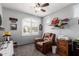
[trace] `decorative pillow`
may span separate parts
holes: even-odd
[[[50,35],[49,40],[52,41],[52,36],[51,37]]]
[[[48,39],[50,34],[49,33],[45,33],[44,36],[44,38],[42,39],[47,40]]]
[[[50,41],[51,40],[45,40],[41,42],[37,42],[37,44],[42,45],[44,45],[42,44]]]

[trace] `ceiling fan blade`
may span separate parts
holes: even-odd
[[[46,12],[46,10],[42,9],[41,10],[41,11]]]
[[[38,3],[37,2],[36,7],[40,7],[40,3]]]
[[[36,3],[39,5],[40,7],[40,3]]]
[[[43,7],[49,6],[49,3],[46,3],[42,5],[40,6]]]

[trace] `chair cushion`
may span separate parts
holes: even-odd
[[[43,43],[50,42],[50,40],[45,40],[41,42],[37,42],[38,45],[43,45]]]

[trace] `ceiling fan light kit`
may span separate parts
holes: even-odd
[[[35,7],[34,8],[36,13],[39,11],[46,12],[46,10],[42,7],[46,7],[49,6],[49,3],[43,3],[45,4],[40,3],[36,3]]]
[[[41,11],[46,12],[46,10],[42,9],[41,10]]]

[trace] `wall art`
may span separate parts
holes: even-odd
[[[17,24],[10,24],[10,29],[13,30],[17,30]]]
[[[9,20],[13,23],[15,23],[19,20],[16,18],[10,17]]]

